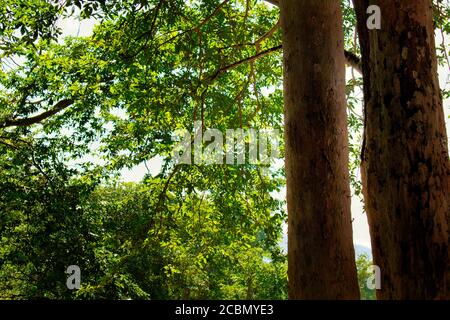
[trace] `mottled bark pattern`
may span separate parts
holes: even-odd
[[[348,147],[346,105],[344,91],[344,60],[342,19],[339,1],[331,0],[282,0],[280,5],[283,34],[284,69],[285,129],[285,152],[287,187],[288,225],[289,295],[290,299],[358,299],[359,295],[352,235],[348,165]]]
[[[369,223],[375,264],[381,268],[381,289],[376,293],[379,299],[429,299],[450,298],[449,239],[448,220],[450,212],[450,169],[443,109],[438,81],[431,0],[394,0],[365,1],[353,0],[357,13],[359,34],[363,57],[364,92],[365,98],[365,140],[363,152],[362,176],[365,201]],[[366,30],[366,9],[369,4],[378,4],[382,12],[382,30]]]

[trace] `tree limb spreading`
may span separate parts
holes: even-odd
[[[219,69],[212,75],[209,78],[211,81],[217,78],[219,75],[237,67],[242,64],[253,61],[261,57],[278,50],[282,48],[282,45],[278,45],[278,46],[270,48],[266,50],[260,52],[253,56],[246,58],[243,59],[229,65],[222,67]]]
[[[212,81],[222,74],[228,71],[237,67],[242,64],[254,61],[261,57],[273,52],[277,51],[282,48],[282,45],[279,45],[260,52],[252,56],[243,59],[228,65],[220,68],[213,74],[209,78],[210,81]],[[352,67],[359,72],[362,73],[361,64],[360,58],[351,52],[347,51],[344,52],[347,64]]]
[[[55,104],[53,108],[38,115],[31,117],[24,118],[8,119],[1,123],[0,124],[0,129],[11,127],[29,126],[40,122],[56,114],[65,109],[74,103],[74,101],[70,99],[64,99]],[[260,52],[252,56],[243,59],[226,66],[220,68],[213,74],[208,77],[208,81],[213,81],[222,74],[237,67],[242,64],[255,61],[259,58],[276,51],[282,48],[282,45],[276,46]],[[346,64],[352,67],[360,73],[362,73],[361,62],[361,58],[349,51],[345,50],[344,53]],[[189,31],[197,29],[203,25],[217,13],[230,0],[224,0],[213,12],[196,27]],[[279,21],[271,29],[256,42],[258,48],[260,43],[261,42],[272,34],[279,26]],[[263,0],[273,5],[279,6],[279,0]],[[155,15],[156,17],[162,1],[160,1]],[[152,28],[156,19],[155,17]]]
[[[348,65],[352,67],[360,73],[362,74],[361,62],[361,58],[359,57],[355,54],[349,51],[345,50],[344,53],[347,66]],[[279,0],[263,0],[275,6],[279,7]]]
[[[56,114],[65,109],[74,103],[74,101],[70,99],[64,99],[55,104],[53,108],[38,115],[32,117],[12,119],[9,119],[0,124],[0,129],[9,128],[7,127],[29,126],[38,123]]]

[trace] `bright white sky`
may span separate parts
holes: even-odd
[[[368,224],[366,216],[363,210],[363,204],[358,197],[354,196],[352,198],[353,235],[354,243],[360,245],[371,248]],[[93,19],[79,21],[72,19],[66,19],[59,22],[59,25],[62,29],[64,36],[88,36],[92,34],[92,31],[96,21]],[[141,181],[144,176],[148,173],[147,168],[149,168],[151,175],[157,175],[161,168],[161,158],[157,157],[147,162],[147,167],[143,164],[137,166],[131,169],[124,169],[122,172],[122,179],[125,181],[136,182]],[[450,89],[450,71],[448,66],[439,67],[439,76],[441,88]],[[444,103],[444,107],[446,118],[447,133],[450,133],[450,122],[449,118],[450,114],[450,101],[446,100]],[[276,195],[281,199],[285,199],[285,192],[282,192]],[[349,67],[347,70],[347,78],[351,79],[351,74]],[[441,43],[441,38],[439,34],[437,37],[437,43]],[[362,113],[360,109],[360,114]]]

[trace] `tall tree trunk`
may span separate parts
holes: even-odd
[[[359,293],[352,236],[348,163],[348,145],[346,107],[344,83],[345,78],[342,21],[342,16],[339,1],[333,0],[285,0],[280,3],[284,58],[285,139],[285,152],[287,187],[288,225],[288,250],[289,298],[294,299],[359,299]]]
[[[379,299],[427,299],[450,298],[449,230],[450,198],[450,168],[442,101],[438,81],[434,38],[433,15],[430,0],[388,0],[368,1],[354,0],[358,21],[358,28],[363,58],[365,109],[365,130],[362,160],[362,174],[365,203],[370,229],[374,261],[381,269],[381,290],[376,292]],[[382,10],[382,30],[368,30],[366,25],[368,5],[376,3]]]

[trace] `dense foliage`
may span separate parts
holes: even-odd
[[[71,299],[75,298],[154,299],[283,299],[287,297],[286,257],[279,245],[286,216],[283,202],[275,195],[284,189],[284,171],[274,164],[269,171],[258,165],[176,165],[172,160],[172,133],[181,127],[192,131],[194,121],[201,121],[203,128],[216,128],[224,132],[231,128],[271,128],[283,131],[283,116],[281,38],[278,26],[278,9],[262,1],[248,0],[159,1],[151,0],[81,1],[0,0],[0,298],[40,298]],[[360,194],[358,174],[362,119],[358,92],[361,80],[356,73],[347,86],[352,159],[352,180],[355,193]],[[62,37],[58,21],[78,16],[96,18],[97,24],[90,37]],[[164,159],[161,171],[155,175],[148,174],[140,183],[120,183],[119,171],[149,161],[158,156]],[[358,53],[354,33],[355,16],[348,1],[344,1],[346,48]],[[77,291],[67,290],[65,269],[74,264],[81,267],[82,287]],[[437,20],[444,33],[449,31],[448,4],[439,13]],[[361,257],[359,270],[365,270],[369,262]],[[373,293],[362,290],[365,298],[373,298]],[[361,273],[362,284],[368,275]],[[445,59],[445,44],[441,52]]]

